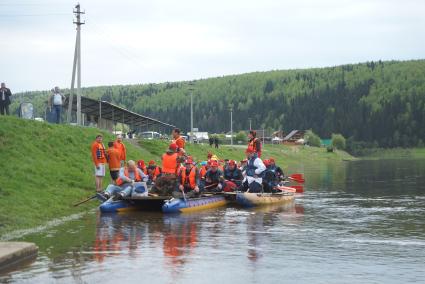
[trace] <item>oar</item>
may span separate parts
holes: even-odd
[[[302,174],[296,173],[297,174],[293,174],[287,177],[289,179],[294,181],[298,183],[304,183],[305,181],[304,176]]]
[[[184,188],[182,191],[183,197],[185,202],[187,202],[186,195],[184,191]]]
[[[293,186],[288,187],[286,186],[277,186],[276,188],[280,190],[287,191],[287,192],[300,193],[304,192],[303,186],[295,185]]]
[[[218,186],[218,183],[214,184],[212,184],[204,187],[204,189],[209,188],[214,186]]]
[[[84,200],[73,205],[75,207],[87,202],[97,197],[97,193],[96,195],[90,197]]]

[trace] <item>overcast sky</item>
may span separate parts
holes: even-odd
[[[82,86],[145,83],[196,79],[257,71],[327,66],[376,60],[401,60],[425,58],[425,1],[421,0],[259,0],[255,1],[247,0],[133,0],[80,0],[81,6],[86,12],[85,18],[86,23],[82,28]],[[0,81],[4,81],[14,91],[49,89],[54,86],[70,87],[75,37],[72,12],[75,2],[67,0],[0,0],[0,61]]]

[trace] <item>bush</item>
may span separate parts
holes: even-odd
[[[247,142],[248,138],[247,137],[247,133],[246,135],[245,131],[241,131],[237,133],[235,137],[235,139],[237,142],[241,142],[242,143]]]
[[[346,140],[343,135],[339,134],[332,134],[332,146],[337,149],[342,150],[344,150],[346,147]]]
[[[308,130],[306,133],[305,138],[308,144],[309,145],[315,147],[320,147],[321,145],[321,140],[319,136],[315,134],[312,130]]]

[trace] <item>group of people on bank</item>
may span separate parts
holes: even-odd
[[[144,160],[135,161],[126,159],[126,149],[122,141],[122,137],[118,135],[116,141],[108,143],[108,149],[105,148],[102,142],[102,136],[98,135],[92,145],[92,158],[95,165],[96,187],[97,192],[102,192],[102,181],[106,171],[106,164],[108,164],[112,182],[102,194],[107,198],[114,196],[118,198],[128,197],[136,193],[148,194],[147,189],[142,185],[152,185],[148,195],[155,196],[173,196],[177,198],[187,198],[196,197],[205,192],[227,192],[238,191],[261,192],[274,192],[275,187],[283,180],[284,174],[281,168],[277,166],[273,158],[261,160],[261,142],[256,136],[255,131],[250,131],[248,146],[246,150],[246,159],[238,161],[226,159],[222,161],[215,155],[209,152],[206,160],[198,163],[185,151],[185,140],[180,134],[180,130],[176,128],[172,133],[173,139],[167,150],[162,156],[161,166],[157,165],[154,160],[149,161],[147,166]]]

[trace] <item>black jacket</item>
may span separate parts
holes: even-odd
[[[12,94],[10,90],[10,89],[7,88],[3,89],[0,88],[0,104],[4,104],[9,105],[11,103],[10,98],[11,95],[12,97]],[[3,99],[3,92],[4,90],[5,100],[3,100]]]

